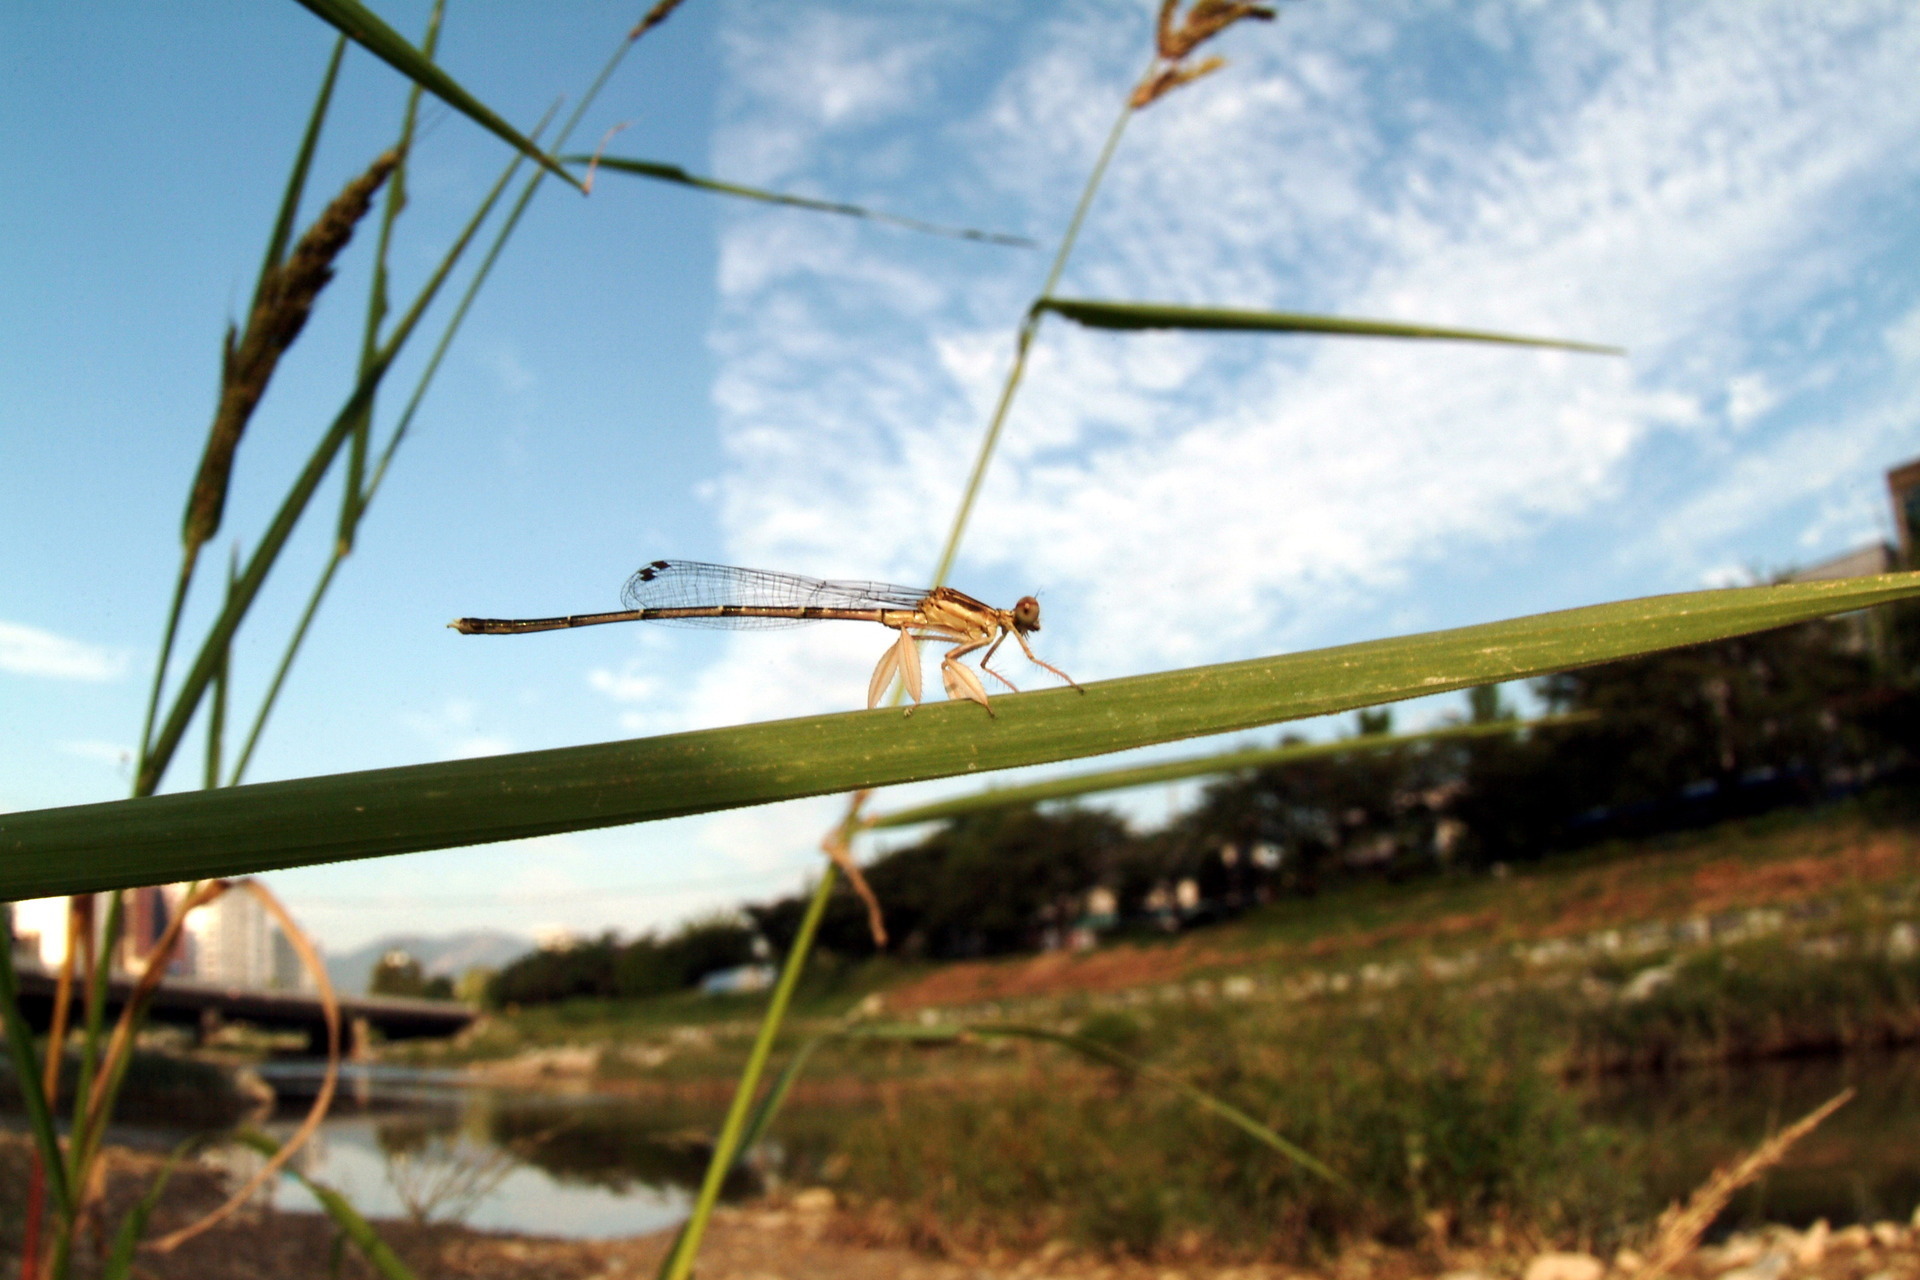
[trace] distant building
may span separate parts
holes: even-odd
[[[184,895],[184,885],[140,887],[124,892],[123,927],[119,964],[123,970],[134,971],[142,970],[174,919]],[[191,938],[182,938],[169,966],[169,972],[176,974],[192,973],[193,962]]]
[[[1794,570],[1787,575],[1787,581],[1808,582],[1887,573],[1896,568],[1896,553],[1894,548],[1883,542],[1875,542],[1804,568]]]
[[[582,936],[567,927],[549,924],[534,926],[533,934],[536,945],[541,951],[558,952],[570,951],[581,944]]]
[[[750,994],[770,989],[777,975],[774,965],[763,963],[755,963],[711,972],[702,977],[698,985],[704,994]]]
[[[15,960],[49,969],[56,967],[64,960],[67,899],[63,897],[24,900],[13,904],[13,921]]]
[[[243,988],[312,991],[316,986],[281,928],[253,895],[238,889],[194,910],[187,918],[167,973]],[[124,892],[121,940],[113,959],[118,972],[140,974],[178,913],[185,885],[145,886]],[[56,897],[19,902],[15,906],[16,951],[20,959],[52,971],[65,962],[68,898]],[[105,923],[106,894],[95,895],[96,922]]]
[[[1895,517],[1896,535],[1902,564],[1915,563],[1916,550],[1920,548],[1920,458],[1892,469],[1886,474]]]
[[[184,890],[177,886],[146,886],[124,892],[121,941],[115,956],[115,968],[122,972],[140,972],[176,914]],[[17,956],[48,970],[59,968],[66,959],[68,897],[53,897],[16,902],[14,919]],[[174,975],[192,972],[192,948],[184,938],[168,970]],[[106,894],[95,895],[97,920],[104,921]]]
[[[1920,458],[1890,469],[1886,474],[1897,543],[1876,541],[1784,575],[1786,582],[1810,582],[1895,572],[1916,563],[1916,549],[1920,547]],[[1888,639],[1884,631],[1887,621],[1880,612],[1865,610],[1844,615],[1838,620],[1846,629],[1848,647],[1859,653],[1883,653]]]
[[[252,989],[313,990],[315,985],[283,931],[255,896],[237,889],[196,910],[187,919],[186,930],[194,945],[193,976],[199,980]]]

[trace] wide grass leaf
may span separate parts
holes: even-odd
[[[1557,349],[1596,354],[1622,355],[1624,349],[1607,345],[1479,330],[1389,321],[1282,312],[1201,307],[1149,302],[1124,302],[1046,297],[1035,303],[1035,310],[1052,312],[1084,326],[1117,330],[1177,329],[1188,330],[1284,332],[1478,342]]]
[[[870,828],[891,828],[947,819],[961,814],[1154,785],[1185,779],[1290,764],[1308,760],[1431,743],[1495,736],[1589,722],[1598,717],[1588,711],[1524,722],[1516,721],[1454,725],[1434,730],[1398,735],[1379,735],[1230,751],[1125,768],[1082,773],[1030,784],[989,788],[975,793],[869,817],[861,825]]]
[[[399,1259],[366,1219],[341,1193],[326,1185],[308,1178],[302,1171],[290,1165],[282,1169],[283,1175],[298,1181],[315,1197],[343,1237],[356,1247],[384,1280],[415,1280],[415,1273]],[[235,1140],[271,1159],[279,1153],[280,1145],[275,1139],[256,1130],[242,1129],[233,1135]]]
[[[994,699],[997,719],[968,702],[927,706],[909,718],[887,710],[826,715],[569,748],[293,780],[203,792],[0,815],[0,900],[253,872],[626,824],[817,795],[1080,758],[1163,742],[1228,732],[1553,672],[1752,632],[1920,596],[1920,572],[1651,597],[1449,630],[1089,684],[1083,694],[1067,688]]]
[[[357,0],[297,0],[304,6],[400,73],[520,151],[524,155],[577,189],[582,185],[555,160],[470,93],[423,52]]]

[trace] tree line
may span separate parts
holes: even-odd
[[[1212,781],[1194,807],[1158,830],[1136,831],[1115,814],[1092,806],[1015,807],[963,815],[873,861],[864,873],[886,911],[890,954],[946,960],[1033,951],[1107,934],[1195,927],[1286,896],[1310,896],[1341,882],[1483,872],[1609,838],[1645,836],[1913,778],[1920,755],[1920,645],[1913,644],[1915,609],[1830,620],[1553,675],[1531,686],[1544,713],[1590,713],[1570,723],[1478,738],[1368,745],[1392,732],[1390,710],[1361,712],[1353,751],[1251,770]],[[806,905],[800,894],[684,926],[677,934],[620,941],[612,933],[565,951],[535,953],[503,969],[491,986],[494,1002],[532,1003],[581,995],[646,996],[693,985],[707,974],[789,946]],[[817,945],[847,961],[875,955],[864,909],[849,892],[830,903]],[[1516,718],[1498,687],[1470,690],[1463,718],[1480,724]]]

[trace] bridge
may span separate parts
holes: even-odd
[[[201,1039],[231,1021],[271,1030],[305,1032],[309,1050],[319,1056],[326,1052],[326,1030],[322,1004],[317,994],[297,991],[248,989],[194,980],[168,978],[156,989],[148,1006],[148,1021],[190,1028]],[[377,1031],[386,1041],[451,1036],[471,1025],[478,1015],[472,1007],[451,1001],[379,996],[338,996],[343,1051],[350,1055],[363,1047],[363,1028]],[[18,1002],[23,1018],[38,1032],[50,1027],[57,976],[28,962],[17,969]],[[117,1016],[133,986],[133,978],[115,974],[109,988],[109,1017]],[[75,990],[76,1006],[83,996]]]

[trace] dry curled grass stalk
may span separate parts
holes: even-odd
[[[1136,88],[1130,101],[1134,110],[1142,109],[1171,91],[1214,72],[1225,65],[1224,58],[1210,57],[1191,64],[1187,60],[1194,50],[1244,18],[1270,22],[1276,15],[1273,7],[1239,0],[1195,0],[1182,17],[1178,13],[1178,0],[1163,0],[1158,16],[1156,31],[1156,62]]]
[[[849,839],[860,812],[871,792],[863,789],[852,797],[847,817],[824,837],[820,847],[843,873],[866,907],[870,932],[877,949],[884,950],[888,939],[881,906],[852,853]]]
[[[1850,1086],[1793,1124],[1775,1133],[1741,1160],[1718,1169],[1684,1204],[1671,1206],[1655,1224],[1655,1238],[1647,1254],[1648,1262],[1635,1280],[1661,1280],[1695,1249],[1703,1233],[1730,1201],[1733,1195],[1783,1159],[1789,1149],[1853,1097],[1856,1091]]]
[[[260,881],[251,878],[230,883],[216,882],[223,891],[231,887],[249,892],[274,918],[302,964],[315,981],[328,1034],[328,1056],[321,1086],[300,1127],[222,1205],[190,1224],[145,1245],[156,1252],[170,1252],[184,1242],[212,1228],[250,1200],[259,1188],[269,1182],[315,1134],[329,1109],[337,1086],[343,1049],[338,1002],[320,953],[282,904]]]
[[[333,263],[368,210],[373,197],[401,159],[399,149],[389,149],[343,189],[297,243],[285,260],[266,271],[245,329],[237,340],[229,328],[223,363],[220,401],[188,503],[183,539],[191,553],[218,531],[237,445],[281,357],[303,329],[319,293],[333,277]]]

